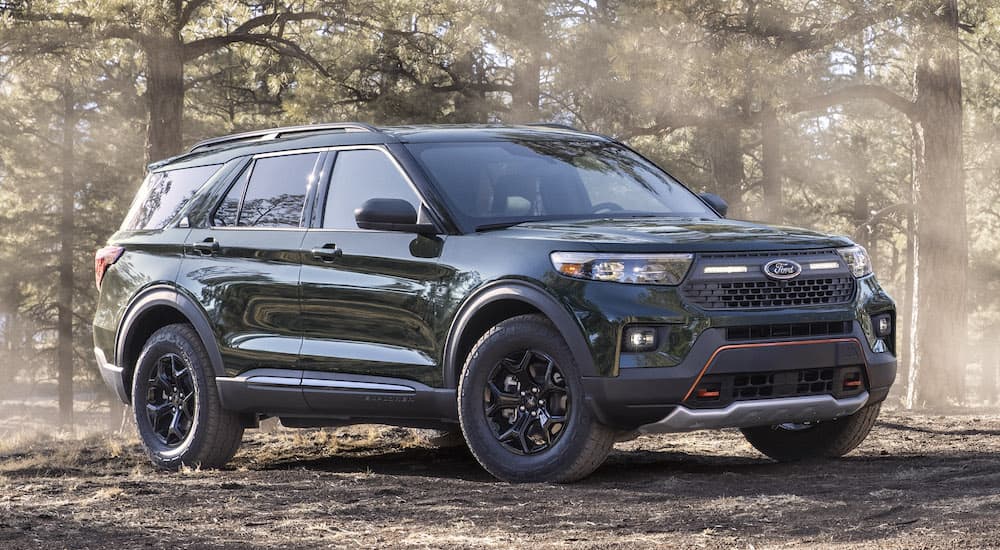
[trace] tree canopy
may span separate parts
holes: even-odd
[[[78,0],[0,0],[0,334],[0,366],[13,376],[55,376],[61,365],[88,385],[96,373],[89,351],[89,322],[96,292],[91,282],[92,253],[118,225],[149,161],[171,156],[201,138],[270,126],[348,120],[380,124],[561,122],[620,138],[649,156],[696,190],[718,192],[732,204],[730,215],[847,234],[870,249],[883,283],[899,303],[901,373],[899,401],[910,406],[974,404],[997,398],[997,365],[993,332],[1000,322],[998,239],[1000,224],[1000,154],[994,146],[1000,124],[1000,7],[949,0],[890,2],[840,0],[818,3],[801,0],[553,0],[446,0],[261,2],[254,0]]]

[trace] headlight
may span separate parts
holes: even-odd
[[[859,245],[855,245],[850,247],[838,249],[839,253],[854,276],[858,278],[866,276],[872,273],[872,267],[870,258],[865,248]]]
[[[550,256],[554,268],[564,275],[575,278],[638,284],[678,285],[686,274],[692,262],[693,254],[610,254],[579,252],[553,252]]]

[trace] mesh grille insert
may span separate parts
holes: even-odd
[[[731,309],[787,307],[846,303],[853,297],[855,284],[854,279],[850,277],[834,277],[830,278],[797,279],[788,281],[762,280],[740,281],[717,281],[689,282],[682,287],[682,293],[687,300],[705,309]]]

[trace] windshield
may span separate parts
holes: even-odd
[[[525,140],[460,143],[420,143],[407,145],[434,182],[460,225],[476,228],[530,221],[589,218],[661,216],[718,218],[716,214],[690,191],[657,167],[623,146],[595,141],[562,141]]]

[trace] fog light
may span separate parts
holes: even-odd
[[[657,330],[653,327],[629,327],[625,329],[623,337],[623,347],[626,352],[646,352],[651,351],[657,348]]]
[[[872,318],[873,329],[877,337],[888,337],[892,332],[892,322],[890,314],[882,314],[884,315],[879,315]]]

